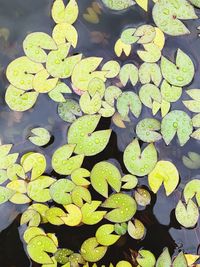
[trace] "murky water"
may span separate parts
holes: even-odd
[[[39,126],[49,129],[53,136],[53,142],[47,147],[36,150],[42,152],[50,158],[54,149],[66,143],[66,133],[69,125],[61,120],[56,114],[57,104],[52,101],[45,95],[40,95],[34,109],[21,113],[10,111],[4,101],[4,94],[8,83],[5,77],[5,68],[13,59],[22,55],[22,41],[29,32],[40,31],[51,33],[54,24],[50,16],[50,10],[53,0],[0,0],[0,27],[8,28],[11,33],[7,42],[0,35],[0,138],[3,143],[14,143],[14,150],[22,153],[37,149],[26,139],[30,129]],[[148,229],[145,239],[139,243],[128,237],[123,238],[119,243],[108,250],[107,256],[101,263],[114,262],[124,258],[129,258],[130,254],[129,249],[137,250],[142,247],[150,250],[157,256],[161,253],[164,247],[169,247],[171,253],[181,250],[196,254],[200,243],[200,230],[199,225],[194,229],[187,230],[180,227],[176,221],[174,214],[174,209],[181,195],[182,184],[170,197],[166,197],[163,189],[160,190],[156,197],[152,195],[152,204],[142,211],[138,211],[137,215]],[[140,9],[133,7],[123,13],[115,13],[104,10],[99,24],[95,25],[85,22],[81,15],[77,22],[76,27],[79,33],[79,44],[76,50],[87,56],[101,56],[107,60],[116,58],[113,49],[114,44],[124,27],[131,25],[136,26],[146,23],[152,23],[151,17]],[[0,267],[20,267],[37,266],[30,263],[24,251],[23,244],[20,239],[19,219],[18,214],[25,208],[9,204],[0,205]],[[197,73],[190,88],[199,88],[200,82],[199,64],[200,58],[200,39],[196,28],[200,23],[200,20],[191,21],[186,24],[191,31],[191,35],[184,37],[168,38],[163,53],[173,60],[175,52],[179,47],[190,56],[195,64]],[[160,159],[172,160],[179,170],[181,177],[181,183],[184,184],[199,173],[199,170],[189,170],[182,164],[182,156],[191,151],[199,153],[200,149],[200,142],[190,140],[184,147],[180,148],[175,139],[168,147],[161,141],[156,144]],[[99,155],[89,160],[85,160],[84,166],[91,169],[94,164],[100,160],[113,158],[119,161],[123,169],[122,151],[132,140],[135,135],[134,130],[137,120],[133,119],[126,129],[118,129],[111,124],[114,131],[109,146]],[[97,227],[83,226],[78,229],[72,230],[71,228],[47,226],[48,231],[56,232],[62,246],[77,250],[82,242],[88,237],[93,236]],[[121,58],[121,62],[131,61],[137,66],[141,63],[137,56],[133,55],[128,58]],[[84,0],[79,2],[81,14],[90,5],[92,1]],[[107,129],[111,123],[109,119],[103,119],[101,123],[101,129]],[[180,101],[173,105],[171,109],[180,109],[188,112]],[[153,117],[149,109],[143,107],[142,117]],[[147,185],[147,178],[140,178],[140,184]],[[127,87],[126,89],[138,92],[138,88]],[[46,172],[50,174],[52,170],[50,164]],[[97,43],[95,35],[102,41]],[[182,98],[187,99],[186,93]]]

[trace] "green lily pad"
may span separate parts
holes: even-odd
[[[45,172],[46,168],[46,160],[44,155],[39,153],[32,153],[28,155],[27,156],[22,163],[22,166],[24,170],[26,173],[30,171],[31,171],[31,180],[34,180],[40,176]]]
[[[83,223],[88,225],[92,225],[96,224],[101,221],[106,213],[106,211],[96,211],[99,206],[101,205],[101,201],[91,201],[91,203],[86,203],[81,207],[82,217],[83,215],[82,220]]]
[[[136,176],[130,174],[126,174],[128,175],[123,176],[121,180],[123,182],[124,182],[126,183],[122,185],[123,190],[124,189],[128,189],[128,190],[132,189],[136,187],[138,183],[138,180]]]
[[[13,145],[12,144],[8,144],[6,145],[0,145],[0,169],[7,169],[14,164],[15,164],[16,161],[19,155],[19,153],[17,153],[9,154],[10,150],[11,150]]]
[[[134,34],[136,30],[136,28],[128,28],[126,29],[122,32],[121,37],[120,37],[123,43],[130,45],[136,43],[138,41],[139,37],[134,36]]]
[[[76,48],[78,40],[78,34],[76,29],[75,28],[75,27],[68,23],[58,23],[54,28],[52,34],[52,36],[58,46],[66,42],[66,41],[71,44],[74,48]]]
[[[47,223],[48,221],[46,219],[46,213],[49,208],[47,205],[39,203],[36,203],[32,204],[30,207],[29,205],[29,209],[33,209],[35,210],[40,214],[41,218],[41,222],[43,223]]]
[[[152,25],[148,25],[144,24],[146,25],[142,25],[138,27],[134,34],[134,36],[139,37],[139,40],[137,42],[140,44],[146,44],[151,43],[154,39],[156,35],[156,33],[155,29]]]
[[[27,224],[29,225],[27,226],[35,226],[35,227],[39,226],[40,222],[41,222],[41,218],[39,213],[36,211],[32,209],[27,209],[22,215],[20,221],[20,225]]]
[[[81,186],[86,186],[86,187],[90,185],[90,183],[86,178],[86,177],[90,177],[90,173],[87,169],[83,168],[79,168],[79,169],[74,170],[71,175],[71,179],[76,185]]]
[[[180,87],[175,86],[171,86],[165,79],[162,83],[161,88],[161,93],[164,100],[170,102],[176,102],[181,96],[182,92],[182,88]]]
[[[60,179],[51,185],[50,189],[50,193],[51,197],[55,202],[59,204],[66,205],[72,203],[71,195],[68,193],[71,193],[75,186],[73,182],[67,179]]]
[[[85,114],[91,114],[91,115],[96,113],[100,110],[102,101],[101,102],[101,97],[99,93],[97,92],[92,98],[90,95],[86,90],[81,96],[79,102],[81,109]]]
[[[33,238],[40,235],[44,235],[45,237],[45,233],[43,229],[33,226],[29,227],[28,227],[24,233],[23,236],[24,241],[27,243],[29,243],[31,240]]]
[[[149,44],[144,44],[143,47],[144,47],[144,51],[140,50],[137,51],[137,53],[141,60],[145,61],[143,62],[153,63],[158,62],[161,57],[161,52],[158,46],[153,43],[147,43]]]
[[[2,184],[9,179],[11,180],[7,174],[7,171],[5,170],[0,170],[0,184]]]
[[[77,206],[80,207],[82,207],[84,204],[83,200],[84,201],[88,203],[91,203],[92,199],[90,192],[87,188],[80,186],[75,186],[73,190],[72,191],[71,195],[73,203]]]
[[[124,87],[125,86],[126,86],[129,80],[130,80],[131,83],[134,87],[137,84],[139,76],[138,75],[138,68],[133,64],[125,64],[121,69],[119,75],[120,80]]]
[[[140,176],[144,176],[150,173],[154,168],[157,162],[157,152],[155,147],[153,144],[149,144],[142,152],[139,143],[137,139],[134,139],[126,148],[124,152],[124,158],[123,156],[124,163],[129,172],[134,175]]]
[[[177,132],[178,139],[181,146],[185,145],[190,138],[190,136],[192,133],[193,128],[192,125],[192,121],[188,114],[183,111],[179,110],[173,110],[164,117],[161,123],[161,133],[165,142],[168,146],[170,142],[171,142]]]
[[[36,92],[41,93],[47,93],[54,89],[56,87],[58,80],[58,78],[49,78],[50,76],[46,69],[43,69],[36,74],[33,79],[33,88]]]
[[[66,100],[63,95],[65,92],[65,94],[69,94],[71,93],[71,89],[64,83],[62,82],[58,82],[58,83],[55,88],[48,93],[49,96],[53,101],[61,103],[59,102],[65,102]]]
[[[194,11],[194,8],[185,0],[177,0],[176,2],[172,1],[160,0],[162,1],[157,1],[154,6],[153,11],[152,13],[155,24],[164,32],[170,35],[175,36],[183,35],[191,33],[189,31],[186,27],[181,21],[182,20],[192,19],[196,19],[197,17]]]
[[[162,99],[161,93],[158,87],[152,84],[145,84],[140,88],[139,95],[140,99],[144,105],[151,109],[153,108],[154,101],[155,102],[161,103]]]
[[[100,194],[106,198],[108,197],[108,185],[110,185],[116,192],[120,192],[121,186],[121,175],[118,169],[112,164],[108,162],[104,161],[97,163],[93,168],[90,175],[91,183],[94,189]]]
[[[192,152],[188,152],[188,158],[187,156],[183,156],[182,159],[183,163],[187,168],[192,169],[199,169],[200,167],[200,155],[198,153]]]
[[[195,71],[193,62],[192,61],[188,55],[184,53],[181,49],[178,49],[176,57],[176,62],[175,64],[170,61],[166,57],[162,56],[161,61],[161,68],[162,74],[166,81],[170,83],[172,85],[182,87],[188,85],[192,80],[194,76]]]
[[[55,207],[51,207],[53,208],[48,209],[45,214],[46,218],[50,224],[55,225],[63,225],[64,223],[62,219],[61,218],[61,217],[65,217],[66,215],[66,214],[61,208]]]
[[[8,188],[6,188],[2,186],[0,186],[0,204],[2,204],[8,201],[15,193],[16,192]]]
[[[132,265],[127,261],[119,261],[116,266],[117,267],[131,267]],[[110,267],[112,267],[111,265]]]
[[[138,240],[142,239],[145,236],[146,230],[143,224],[140,220],[136,219],[135,218],[134,223],[131,221],[128,222],[128,233],[133,239]]]
[[[192,112],[197,113],[199,113],[200,111],[200,96],[199,89],[191,89],[186,91],[187,93],[193,100],[187,100],[183,101],[183,103],[186,107],[186,108]]]
[[[11,180],[17,180],[18,178],[19,177],[23,179],[27,178],[26,177],[24,170],[20,164],[14,164],[10,166],[9,166],[7,170],[7,177]]]
[[[61,103],[59,103],[58,108],[58,114],[61,119],[67,122],[71,123],[75,121],[76,120],[76,116],[80,117],[82,114],[79,104],[74,100],[72,99],[66,99],[65,102]]]
[[[48,237],[43,235],[39,235],[31,239],[27,246],[27,250],[29,255],[32,260],[40,264],[52,264],[53,262],[49,255],[46,253],[55,253],[57,249],[57,247],[51,238]]]
[[[200,208],[200,180],[196,179],[194,179],[187,183],[184,189],[183,193],[186,203],[188,203],[188,201],[194,197],[195,197],[198,205]]]
[[[106,130],[102,130],[94,132],[94,131],[98,124],[100,119],[100,115],[85,115],[73,122],[68,131],[68,143],[71,144],[76,144],[76,146],[74,152],[77,154],[83,154],[86,156],[92,156],[97,154],[104,150],[109,140],[111,134],[111,130],[110,129]]]
[[[11,110],[18,111],[22,112],[27,110],[33,107],[37,100],[39,94],[36,92],[25,92],[24,90],[20,89],[17,88],[11,85],[7,88],[5,96],[5,100],[7,104]]]
[[[105,101],[102,101],[102,106],[99,111],[98,113],[103,117],[107,117],[106,118],[113,116],[115,112],[115,108],[113,107]]]
[[[45,33],[41,32],[33,32],[35,33],[30,33],[25,39],[23,43],[23,48],[25,53],[27,57],[33,61],[40,63],[45,63],[47,58],[47,52],[46,54],[45,50],[56,50],[57,48],[57,46],[55,42],[52,38],[52,37]]]
[[[161,139],[162,137],[160,133],[159,133],[155,131],[159,131],[161,127],[160,123],[158,120],[150,118],[147,118],[142,120],[137,124],[136,129],[136,133],[139,139],[140,139],[145,142],[152,143],[150,142],[155,142]]]
[[[125,223],[117,223],[113,226],[115,227],[115,232],[118,234],[116,235],[120,235],[121,236],[126,234],[127,230],[127,223],[123,222]]]
[[[112,78],[116,77],[119,74],[120,70],[120,66],[118,62],[113,60],[111,60],[107,62],[103,65],[102,69],[103,71],[107,71],[107,74],[104,76],[107,78]]]
[[[122,193],[117,193],[108,197],[105,201],[101,206],[104,208],[108,208],[113,210],[111,211],[109,211],[105,216],[106,219],[112,222],[119,223],[125,222],[130,220],[134,215],[137,209],[137,206],[135,200],[130,196],[126,194]]]
[[[76,20],[78,16],[79,10],[77,2],[74,0],[70,0],[66,7],[63,0],[55,0],[51,12],[52,10],[52,16],[55,22],[58,23],[66,23],[73,24]]]
[[[169,251],[168,248],[165,248],[161,255],[159,257],[156,263],[156,267],[171,267],[171,262],[172,264],[170,253],[169,255]]]
[[[105,99],[107,103],[113,107],[114,107],[115,102],[122,93],[122,91],[116,86],[110,86],[106,88],[105,95]]]
[[[15,87],[19,89],[26,90],[34,89],[33,88],[33,81],[34,75],[32,74],[35,74],[44,69],[43,65],[39,63],[34,62],[27,57],[25,56],[24,56],[16,59],[9,64],[6,71],[6,76],[10,83]]]
[[[35,128],[31,130],[31,134],[32,133],[36,136],[33,136],[29,137],[29,140],[34,144],[38,146],[43,146],[49,143],[51,136],[49,132],[49,131],[44,128],[40,127],[36,128]]]
[[[117,241],[120,237],[121,236],[112,234],[114,231],[114,225],[110,224],[105,224],[101,226],[100,226],[96,232],[96,234],[95,235],[98,243],[104,246],[110,246],[117,242]]]
[[[68,57],[69,52],[70,48],[70,43],[66,43],[59,45],[57,50],[53,51],[52,51],[48,54],[46,64],[46,68],[50,75],[54,77],[63,79],[68,78],[72,75],[72,72],[76,64],[81,60],[82,56],[82,54],[76,54],[78,55]]]
[[[80,168],[83,162],[84,156],[83,154],[81,155],[72,156],[73,152],[75,152],[76,145],[72,144],[67,144],[57,149],[54,153],[52,157],[52,166],[54,170],[58,173],[63,175],[67,175],[71,174],[74,170]]]
[[[134,196],[136,201],[138,205],[142,206],[146,206],[150,204],[151,200],[151,196],[149,192],[145,189],[141,188],[137,188],[137,190],[135,192],[135,196]]]
[[[67,212],[67,216],[63,217],[60,218],[64,221],[64,223],[67,225],[71,227],[77,226],[81,223],[82,219],[82,213],[80,208],[73,204],[67,204],[69,205],[64,205],[64,209],[65,208]]]
[[[125,120],[129,120],[128,115],[130,110],[137,119],[140,115],[142,110],[142,105],[140,100],[137,94],[133,92],[129,91],[131,92],[123,92],[117,99],[117,109],[119,113],[122,117]]]
[[[175,212],[176,218],[179,223],[186,228],[190,228],[195,226],[198,221],[199,215],[199,210],[196,204],[195,204],[190,198],[188,202],[185,207],[181,200],[178,203],[176,207]]]
[[[133,5],[134,2],[131,0],[122,0],[124,1],[118,0],[113,1],[111,0],[102,0],[102,1],[105,5],[107,7],[112,10],[117,11],[123,10],[128,8]]]
[[[89,82],[88,87],[88,91],[91,97],[92,96],[93,97],[97,92],[101,97],[101,99],[104,95],[106,88],[105,83],[102,79],[98,78],[94,78]]]
[[[139,252],[139,254],[136,259],[138,263],[141,267],[154,267],[156,262],[155,256],[150,251],[146,250],[139,250],[138,254]]]
[[[162,76],[160,68],[156,63],[148,63],[146,62],[142,64],[139,69],[139,78],[141,83],[144,84],[148,84],[152,81],[156,86],[160,86],[159,85],[162,79]]]
[[[107,73],[107,71],[96,71],[102,60],[102,58],[96,57],[90,57],[88,58],[83,59],[77,64],[76,64],[73,70],[72,77],[71,77],[73,85],[77,88],[83,91],[87,91],[90,83],[94,78],[98,78],[105,82],[106,80],[105,76]]]
[[[174,259],[173,264],[174,267],[188,267],[187,261],[185,256],[183,252],[180,252],[176,258]]]
[[[156,194],[162,184],[162,182],[165,188],[166,194],[168,196],[174,191],[178,184],[179,180],[179,174],[174,164],[168,161],[158,161],[155,167],[152,171],[153,172],[149,173],[148,178],[149,185],[151,189]]]
[[[73,254],[73,251],[69,249],[64,249],[65,248],[61,249],[58,249],[56,253],[55,254],[55,258],[58,263],[62,264],[66,264],[69,260],[69,256]]]
[[[81,254],[84,259],[89,262],[96,262],[103,258],[107,250],[107,247],[105,246],[99,246],[99,242],[98,244],[96,237],[95,239],[95,236],[84,241],[81,247]]]
[[[45,202],[50,200],[51,198],[50,192],[49,191],[49,187],[56,181],[55,179],[48,176],[40,176],[40,177],[33,181],[32,181],[28,184],[27,191],[29,197],[33,200],[37,202]]]

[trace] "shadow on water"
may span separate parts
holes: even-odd
[[[29,32],[40,31],[51,33],[54,24],[50,16],[50,8],[53,0],[25,0],[0,0],[0,28],[4,27],[9,29],[10,33],[8,43],[0,37],[0,130],[0,136],[2,143],[15,143],[14,151],[18,151],[22,154],[27,151],[35,151],[35,147],[26,139],[31,128],[39,126],[49,129],[53,137],[53,142],[48,146],[36,150],[43,152],[47,157],[48,162],[54,150],[66,142],[66,133],[69,125],[59,119],[56,113],[57,104],[49,100],[46,95],[41,95],[34,108],[24,113],[10,111],[4,101],[5,90],[8,84],[5,75],[5,70],[10,61],[22,54],[22,41]],[[152,203],[143,210],[137,212],[136,217],[140,219],[147,228],[146,237],[140,243],[124,236],[116,245],[109,249],[107,255],[102,264],[113,262],[130,257],[130,249],[133,251],[142,248],[149,249],[157,256],[161,253],[164,247],[168,247],[171,253],[177,252],[182,248],[185,252],[196,253],[199,244],[200,228],[186,230],[181,228],[175,220],[174,209],[181,195],[181,188],[178,188],[171,197],[166,197],[162,188],[156,196],[152,194]],[[101,56],[107,60],[116,58],[112,49],[123,28],[131,25],[135,26],[146,23],[152,23],[151,15],[147,14],[137,7],[133,7],[120,15],[104,10],[99,24],[95,25],[85,22],[81,16],[76,24],[79,34],[79,44],[75,52],[81,52],[86,56]],[[24,251],[23,244],[20,239],[18,230],[19,224],[19,215],[25,207],[17,207],[11,204],[0,205],[0,267],[18,267],[39,266],[30,263]],[[84,161],[84,167],[91,169],[98,161],[111,159],[120,162],[123,173],[127,173],[123,163],[123,151],[135,136],[134,130],[137,120],[133,119],[126,129],[117,129],[109,119],[102,119],[99,127],[106,130],[110,125],[113,130],[112,136],[109,146],[100,154]],[[193,140],[189,141],[184,147],[180,148],[175,139],[168,147],[161,141],[156,144],[160,159],[168,159],[175,163],[181,175],[181,183],[185,184],[188,180],[198,174],[199,170],[190,171],[182,163],[182,156],[191,151],[200,152],[200,143]],[[173,60],[176,48],[180,48],[191,56],[198,72],[199,70],[200,48],[198,34],[196,27],[200,25],[200,20],[186,24],[191,31],[191,35],[185,37],[167,38],[164,54]],[[55,227],[45,224],[45,229],[56,233],[62,247],[68,247],[77,250],[86,238],[93,236],[98,226],[83,226],[73,229],[66,227]],[[138,66],[141,62],[134,53],[128,59],[121,57],[121,63],[132,62]],[[92,1],[85,0],[80,2],[80,15],[90,5]],[[103,33],[102,42],[98,44],[94,39],[94,32]],[[190,88],[197,88],[200,83],[200,74],[196,76]],[[181,101],[173,105],[172,109],[181,109],[186,111]],[[149,110],[144,108],[141,118],[153,116]],[[139,180],[141,185],[147,185],[146,177]],[[47,173],[53,174],[50,164],[47,169]],[[134,90],[128,86],[124,90]],[[134,88],[137,92],[140,88]],[[185,99],[186,94],[182,94]]]

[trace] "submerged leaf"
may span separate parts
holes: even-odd
[[[192,169],[199,169],[200,167],[200,155],[198,153],[192,152],[188,152],[188,158],[187,156],[183,156],[182,159],[183,163],[187,168]]]
[[[111,0],[102,0],[106,7],[110,8],[112,10],[118,11],[126,9],[131,6],[132,6],[134,2],[131,0],[122,0],[124,1],[118,0],[113,1]]]

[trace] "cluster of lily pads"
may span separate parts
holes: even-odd
[[[27,226],[22,236],[27,245],[27,252],[31,259],[45,267],[67,267],[88,266],[102,259],[110,246],[116,243],[125,233],[136,240],[144,239],[146,231],[145,225],[135,216],[138,206],[147,206],[151,201],[151,194],[139,185],[138,178],[147,176],[150,190],[156,194],[163,184],[167,197],[174,192],[180,181],[179,173],[173,162],[159,159],[155,143],[163,138],[168,146],[177,133],[180,146],[185,145],[191,137],[200,141],[200,89],[190,89],[186,91],[191,100],[182,100],[183,105],[191,112],[197,114],[191,117],[184,111],[171,109],[173,103],[181,99],[183,88],[191,83],[195,74],[195,66],[190,57],[179,48],[173,61],[162,55],[165,42],[165,34],[181,35],[190,33],[180,19],[197,19],[194,8],[187,0],[164,0],[154,1],[153,16],[156,26],[142,25],[136,28],[130,27],[124,30],[113,48],[118,58],[123,54],[128,57],[132,53],[137,53],[139,66],[132,63],[121,64],[116,60],[106,61],[99,57],[85,57],[80,53],[74,54],[73,49],[77,47],[78,33],[73,25],[78,18],[79,10],[76,0],[70,0],[66,6],[62,0],[55,0],[52,7],[52,16],[56,24],[51,35],[40,32],[28,34],[23,43],[25,56],[16,59],[7,66],[6,76],[10,84],[6,91],[5,100],[10,109],[22,112],[32,108],[40,94],[46,94],[52,100],[58,103],[58,115],[64,121],[70,124],[67,134],[67,143],[54,151],[51,160],[52,170],[62,178],[57,179],[46,174],[47,162],[45,155],[38,152],[29,152],[22,155],[11,153],[12,145],[0,145],[0,203],[11,202],[15,204],[30,204],[22,214],[20,224]],[[139,120],[135,128],[136,136],[123,152],[123,160],[128,173],[123,173],[121,167],[110,161],[100,161],[90,170],[84,168],[84,159],[98,154],[104,150],[109,143],[112,129],[96,130],[102,117],[111,118],[116,126],[123,128],[133,119],[139,119],[144,109],[148,110],[153,116]],[[74,227],[97,224],[103,220],[107,220],[106,224],[99,226],[94,236],[84,241],[79,251],[73,251],[69,248],[60,248],[56,235],[43,231],[41,224],[63,225]],[[175,212],[177,221],[186,228],[194,227],[199,220],[200,194],[200,180],[194,178],[183,189],[183,200],[178,202]],[[135,260],[138,266],[149,267],[191,266],[199,256],[181,253],[172,260],[167,247],[157,260],[150,251],[140,250]],[[33,135],[28,139],[37,146],[46,146],[51,138],[50,131],[40,127],[31,130]],[[131,0],[117,1],[103,0],[104,6],[116,11],[128,8],[135,3]],[[190,158],[184,157],[183,161],[186,166],[197,167],[194,162],[198,155],[190,154]],[[148,1],[136,0],[137,4],[147,11]],[[115,267],[127,267],[132,266],[128,261],[121,261]],[[92,198],[93,190],[102,200]],[[200,7],[199,1],[189,1],[196,6]],[[154,118],[161,111],[162,119]],[[89,22],[91,14],[85,17]],[[99,9],[95,6],[97,14]]]

